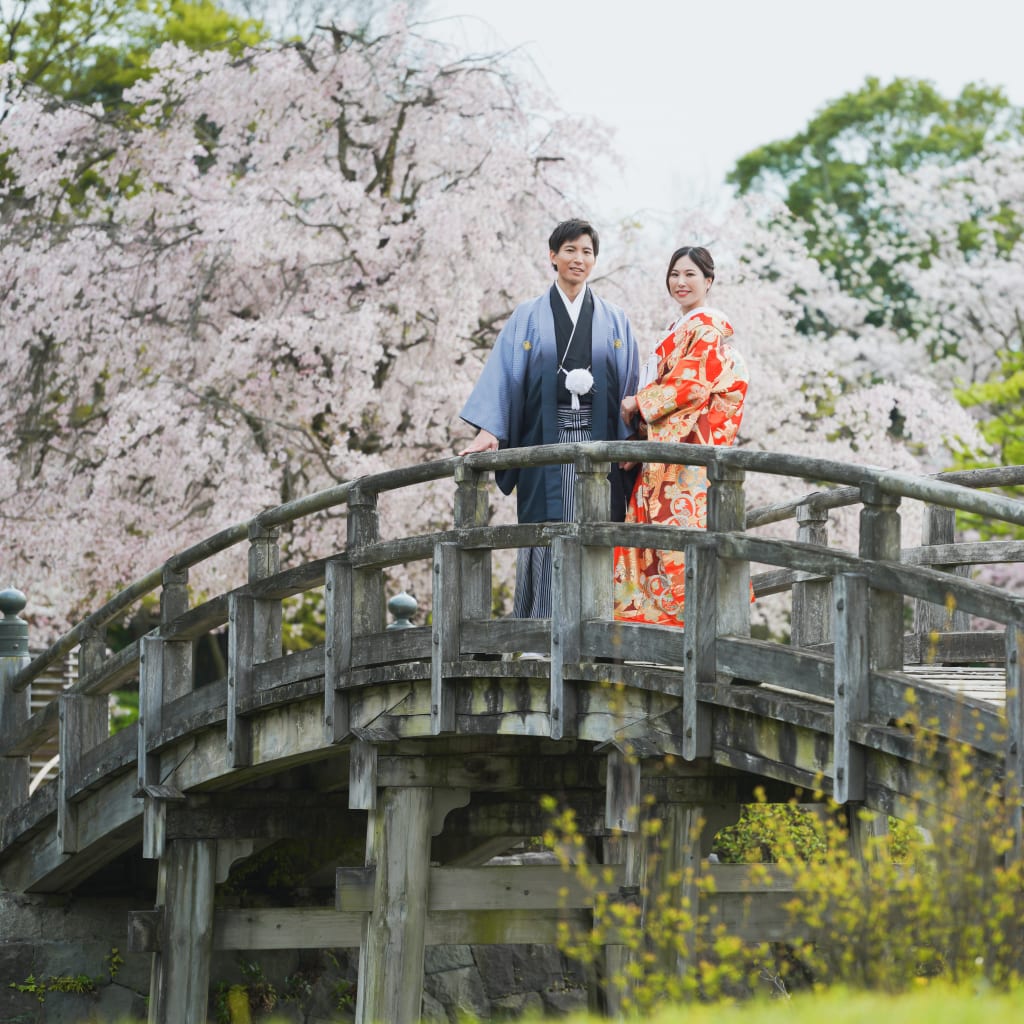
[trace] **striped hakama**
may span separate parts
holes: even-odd
[[[521,618],[551,618],[551,594],[552,562],[550,546],[520,548],[518,554],[513,616]],[[586,404],[577,412],[566,406],[559,406],[557,412],[558,444],[591,442],[592,438],[592,407]],[[576,474],[574,462],[561,466],[561,483],[564,523],[575,519],[575,488]]]

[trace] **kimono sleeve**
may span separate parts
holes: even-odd
[[[625,350],[620,357],[618,406],[628,396],[635,395],[639,379],[639,348],[633,333],[630,321],[623,316],[624,324],[621,334]],[[633,435],[633,428],[625,423],[620,416],[616,415],[617,430],[619,439],[627,439]]]
[[[673,416],[672,435],[685,436],[711,397],[724,370],[723,339],[720,331],[712,324],[697,324],[675,339],[675,344],[662,360],[657,379],[637,393],[637,402],[643,419],[651,426],[668,417]]]
[[[489,431],[503,444],[507,444],[511,435],[511,411],[514,398],[521,390],[521,369],[517,372],[516,359],[517,347],[514,341],[522,329],[520,311],[517,309],[501,331],[490,353],[479,378],[460,414],[460,418],[476,428]]]

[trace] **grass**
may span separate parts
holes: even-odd
[[[1024,987],[1009,993],[952,988],[942,984],[923,984],[912,991],[896,995],[834,989],[819,993],[802,993],[789,998],[770,998],[730,1005],[716,1004],[691,1004],[681,1007],[666,1007],[645,1018],[645,1024],[790,1024],[876,1024],[888,1021],[898,1021],[902,1024],[980,1024],[1024,1019]],[[589,1015],[576,1015],[562,1020],[562,1024],[595,1024],[604,1019]]]

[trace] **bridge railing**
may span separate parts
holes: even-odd
[[[902,566],[898,506],[904,496],[1024,526],[1024,504],[951,482],[776,453],[665,444],[604,442],[499,452],[436,462],[366,477],[270,510],[192,546],[124,590],[9,680],[1,704],[0,756],[17,761],[57,734],[62,766],[56,783],[32,796],[15,786],[2,795],[3,839],[29,830],[56,808],[63,851],[76,850],[75,800],[112,773],[136,769],[140,794],[161,795],[159,752],[184,730],[225,723],[230,765],[240,768],[253,761],[250,717],[261,708],[322,689],[324,742],[352,741],[366,749],[389,734],[385,697],[371,726],[364,706],[353,723],[350,702],[367,684],[391,677],[400,682],[409,662],[430,662],[431,695],[421,728],[435,734],[456,728],[456,687],[464,661],[494,659],[511,650],[551,650],[546,707],[524,712],[527,730],[556,738],[570,734],[575,716],[571,680],[599,659],[649,662],[667,671],[648,675],[650,687],[684,698],[680,753],[692,758],[708,751],[708,687],[735,678],[759,679],[831,699],[836,694],[824,657],[749,640],[749,564],[775,565],[794,587],[795,647],[828,642],[823,624],[834,621],[835,677],[859,681],[844,691],[847,755],[854,753],[857,722],[867,720],[871,674],[898,671],[904,663],[902,608],[905,596],[944,608],[952,597],[957,610],[1007,624],[1008,665],[1015,664],[1024,604],[1003,592],[925,566],[962,564],[957,547],[929,544]],[[607,523],[607,463],[639,460],[707,465],[710,478],[708,532]],[[685,550],[689,630],[619,623],[612,619],[611,551],[616,544]],[[489,526],[487,473],[497,468],[556,464],[575,460],[579,483],[576,524]],[[549,543],[554,553],[553,620],[494,620],[490,614],[493,551]],[[453,524],[446,532],[381,541],[376,501],[380,494],[446,478],[455,481]],[[432,625],[389,633],[384,622],[384,570],[417,559],[432,563]],[[347,510],[347,542],[337,555],[281,570],[277,531],[288,523],[344,505]],[[320,648],[285,656],[281,644],[281,600],[320,586],[325,587],[327,641]],[[248,584],[191,607],[187,573],[201,561],[248,540]],[[744,511],[744,475],[749,471],[825,481],[847,486],[774,509]],[[80,680],[53,705],[29,717],[16,699],[42,670],[78,645]],[[160,589],[160,624],[152,634],[108,657],[102,631],[140,599]],[[194,688],[193,640],[226,624],[229,628],[228,677],[215,685]],[[821,533],[821,510],[856,501],[862,505],[858,554],[828,548]],[[138,727],[109,738],[106,695],[136,676],[141,683]],[[744,533],[745,528],[794,515],[798,540],[774,541]],[[976,487],[1021,482],[996,472],[970,479]],[[892,683],[875,717],[884,715],[900,684]],[[969,553],[972,563],[989,557],[976,545]],[[1021,557],[1011,545],[1001,555]],[[832,587],[843,603],[828,599]]]

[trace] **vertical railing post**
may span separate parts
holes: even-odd
[[[717,632],[719,636],[750,637],[750,571],[748,561],[723,558],[719,553],[717,560],[716,600],[717,604]],[[745,529],[745,499],[743,485],[745,474],[743,470],[713,460],[707,470],[709,483],[707,511],[707,530],[713,533],[739,532]],[[720,674],[719,682],[730,682],[730,677]]]
[[[252,693],[255,639],[254,634],[255,603],[251,595],[237,592],[229,595],[228,624],[228,663],[226,731],[227,763],[233,768],[248,766],[252,760],[251,737],[251,724],[246,714],[246,704]]]
[[[869,674],[868,637],[865,625],[868,613],[868,586],[865,576],[851,573],[841,573],[835,578],[834,675],[834,798],[839,803],[865,800],[865,752],[852,738],[855,724],[866,719],[869,708]]]
[[[609,547],[583,546],[578,535],[574,537],[556,538],[552,544],[552,604],[550,653],[549,726],[551,739],[560,739],[576,734],[576,688],[565,680],[566,666],[578,665],[582,658],[593,657],[593,652],[584,650],[584,624],[588,621],[612,618],[613,594],[612,588],[613,554]],[[593,461],[587,454],[576,457],[575,520],[578,525],[607,521],[610,514],[609,463]]]
[[[282,649],[282,610],[280,600],[275,598],[255,598],[252,593],[235,593],[229,595],[227,728],[226,735],[228,762],[233,768],[252,764],[251,726],[245,705],[252,695],[255,665],[280,657]],[[254,523],[249,526],[248,581],[250,585],[272,576],[280,571],[280,559],[278,543],[279,531]]]
[[[830,641],[832,584],[831,579],[794,582],[792,594],[791,631],[791,647],[809,647]],[[828,510],[816,507],[810,502],[796,507],[797,541],[824,547],[828,546]]]
[[[379,569],[357,568],[353,563],[363,549],[376,542],[379,536],[379,520],[376,495],[355,487],[349,493],[347,513],[347,540],[345,553],[340,557],[329,560],[326,567],[325,596],[326,613],[325,640],[324,730],[326,742],[343,743],[350,735],[349,699],[345,689],[353,667],[354,644],[357,637],[384,630],[384,596],[382,575]]]
[[[3,614],[0,624],[0,723],[9,736],[30,718],[30,694],[27,686],[16,692],[10,684],[23,668],[29,664],[28,625],[19,615],[26,605],[25,595],[16,589],[8,588],[0,592],[0,610]],[[29,757],[0,757],[0,820],[28,797],[29,779]]]
[[[383,574],[380,568],[363,568],[355,567],[353,577],[353,636],[361,636],[381,632],[385,625],[385,603]],[[349,494],[347,529],[347,554],[353,559],[364,549],[379,541],[379,515],[376,494],[367,492],[357,486]]]
[[[1024,627],[1020,623],[1011,621],[1006,624],[1006,681],[1005,708],[1007,727],[1004,780],[1004,797],[1008,806],[1012,838],[1012,845],[1006,856],[1007,861],[1019,861],[1024,855]]]
[[[901,524],[899,512],[900,497],[885,494],[874,482],[866,482],[860,488],[863,505],[860,515],[860,533],[859,552],[861,559],[899,563],[901,551]],[[880,670],[901,670],[903,666],[903,600],[901,594],[876,589],[868,602],[868,651],[871,667]]]
[[[165,565],[162,574],[159,629],[142,638],[140,645],[138,748],[138,777],[139,793],[144,799],[143,822],[143,858],[156,859],[163,856],[167,799],[173,791],[161,776],[159,755],[154,749],[166,718],[165,710],[168,705],[191,692],[194,686],[192,640],[169,640],[163,635],[174,620],[185,614],[189,609],[188,570]],[[229,717],[232,706],[229,699]]]
[[[492,554],[490,550],[464,550],[460,548],[459,557],[461,584],[462,620],[486,620],[490,618],[492,603]],[[454,477],[456,485],[454,523],[456,530],[484,527],[488,524],[489,516],[488,493],[483,475],[462,463],[455,468]]]
[[[83,754],[105,741],[109,735],[108,702],[106,694],[65,693],[59,696],[59,728],[58,737],[60,760],[58,779],[58,836],[61,852],[67,854],[76,852],[79,848],[78,809],[73,800],[81,785],[81,769]],[[106,655],[106,642],[103,630],[89,632],[80,644],[78,662],[79,681],[84,681],[100,669]]]
[[[967,631],[969,627],[969,615],[950,602],[944,605],[938,605],[918,599],[914,603],[914,633],[918,635],[921,661],[926,661],[933,633]],[[922,546],[949,545],[955,544],[955,510],[927,504],[922,527]],[[954,566],[949,570],[952,574],[963,578],[969,574],[968,566]]]
[[[605,546],[598,547],[583,545],[580,555],[580,618],[582,623],[592,620],[607,620],[613,617],[613,550]],[[605,462],[597,462],[584,454],[576,459],[576,483],[575,488],[576,522],[581,526],[592,523],[607,522],[610,515],[611,490],[608,475],[611,466]],[[581,657],[585,659],[592,653],[582,649]]]
[[[270,661],[282,656],[282,607],[280,599],[255,599],[253,609],[253,658],[255,665]],[[248,579],[250,584],[272,577],[280,571],[279,529],[274,528],[268,529],[257,524],[251,524],[249,528]]]
[[[716,554],[713,549],[690,543],[685,547],[685,624],[683,632],[683,738],[682,751],[684,759],[690,761],[711,755],[711,712],[709,707],[698,700],[699,683],[715,683],[717,674],[717,655],[716,648],[718,603],[717,599],[718,569]]]
[[[166,640],[162,646],[164,703],[169,703],[191,692],[193,688],[193,644],[191,640]],[[169,624],[189,610],[188,570],[178,570],[165,566],[162,576],[162,587],[160,599],[160,616],[161,636],[165,633]]]
[[[344,691],[352,669],[353,593],[353,569],[348,556],[328,560],[325,572],[325,637],[324,734],[326,743],[341,743],[350,736],[349,697]]]
[[[458,545],[448,542],[437,542],[434,547],[432,604],[431,711],[431,733],[435,735],[455,731],[455,697],[454,682],[445,676],[445,666],[458,659],[461,647],[462,583]]]
[[[565,671],[568,665],[578,665],[581,659],[582,629],[582,616],[581,569],[582,549],[578,537],[557,537],[552,540],[552,597],[549,714],[550,739],[561,739],[574,733],[576,724],[575,691],[571,685],[566,686]]]

